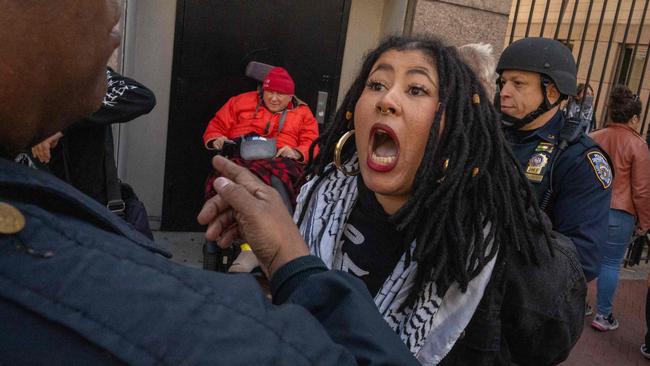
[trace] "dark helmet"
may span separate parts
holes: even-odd
[[[514,70],[531,71],[545,75],[551,79],[560,93],[567,96],[576,96],[576,78],[577,70],[575,61],[569,48],[560,42],[552,39],[536,37],[531,37],[518,40],[509,45],[502,53],[497,66],[497,73],[500,74],[505,70]]]

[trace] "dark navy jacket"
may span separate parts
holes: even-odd
[[[0,158],[0,201],[17,208],[26,218],[26,227],[17,234],[0,234],[0,359],[6,364],[138,364],[309,365],[384,364],[401,365],[418,364],[399,338],[382,319],[362,282],[346,273],[327,270],[319,259],[309,256],[294,260],[278,271],[272,283],[276,301],[285,304],[275,305],[266,300],[253,276],[220,274],[185,267],[171,262],[146,248],[155,245],[97,203],[54,177]],[[38,254],[47,251],[54,254],[47,259]]]
[[[570,238],[576,246],[581,264],[587,281],[594,279],[599,274],[601,262],[600,250],[606,241],[608,233],[608,218],[611,195],[611,169],[597,160],[604,154],[598,145],[583,133],[576,142],[570,145],[559,157],[555,163],[552,182],[553,192],[546,211],[551,219],[554,229]],[[546,125],[523,137],[521,131],[506,131],[506,136],[515,155],[525,172],[531,164],[531,158],[538,153],[540,141],[550,144],[557,144],[560,132],[564,124],[564,115],[559,111]],[[537,182],[528,178],[537,194],[540,203],[549,182],[550,161],[548,161],[542,182]],[[608,168],[610,176],[606,177]]]

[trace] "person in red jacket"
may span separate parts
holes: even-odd
[[[232,97],[225,105],[220,108],[208,124],[203,136],[205,147],[210,150],[222,150],[226,141],[232,142],[236,139],[245,138],[275,138],[277,150],[274,159],[245,160],[237,151],[229,158],[240,166],[244,166],[265,182],[278,190],[288,210],[292,212],[295,205],[295,199],[303,182],[304,165],[309,159],[309,148],[318,135],[318,125],[309,107],[295,96],[295,84],[289,73],[283,67],[273,67],[262,81],[262,92],[252,91]],[[241,245],[241,251],[228,270],[239,272],[249,272],[259,263],[247,245]],[[204,251],[204,269],[219,270],[212,262],[224,262],[215,258],[218,251],[215,244],[207,242]],[[210,199],[215,193],[212,183],[219,173],[214,172],[206,181],[205,199]]]
[[[220,108],[208,124],[203,136],[205,148],[219,150],[223,147],[224,142],[253,133],[264,137],[277,138],[277,157],[283,157],[299,161],[307,162],[309,147],[318,136],[318,125],[311,111],[307,105],[294,96],[295,92],[295,84],[288,72],[283,67],[273,67],[265,78],[262,85],[262,99],[257,91],[248,92],[232,97],[225,105]],[[286,113],[285,121],[279,132],[282,113]]]

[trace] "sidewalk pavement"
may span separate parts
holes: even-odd
[[[646,330],[645,321],[645,301],[647,289],[646,280],[650,265],[644,263],[629,269],[623,268],[613,307],[614,316],[619,320],[620,325],[618,329],[606,332],[598,332],[590,327],[592,316],[586,317],[583,332],[577,344],[572,351],[567,361],[561,364],[565,366],[624,366],[633,365],[646,366],[650,365],[650,360],[645,359],[639,352],[640,345],[643,343]],[[589,284],[588,300],[595,309],[596,299],[596,280]]]
[[[644,342],[645,330],[645,301],[647,288],[645,279],[650,271],[650,264],[643,263],[639,266],[621,269],[621,280],[618,287],[614,304],[614,314],[621,324],[617,330],[602,333],[594,330],[590,327],[591,317],[586,317],[582,335],[569,357],[562,365],[567,366],[626,366],[631,365],[650,366],[650,360],[646,360],[639,352],[640,345]],[[159,246],[175,254],[173,260],[187,266],[198,268],[202,268],[202,257],[203,233],[163,232],[154,232],[155,239]],[[596,287],[596,281],[589,284],[588,302],[595,307]]]

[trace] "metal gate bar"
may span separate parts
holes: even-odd
[[[536,0],[532,0],[528,20],[528,22],[525,33],[525,37],[528,37],[529,35],[530,27],[532,23],[532,19],[534,12],[535,8],[535,4]]]
[[[624,49],[627,41],[631,24],[632,16],[636,4],[636,0],[632,0],[632,2],[626,23],[626,27],[624,33],[623,41],[622,44]],[[620,67],[622,66],[622,62],[617,62],[615,69],[614,75],[615,79],[620,72]],[[598,92],[595,101],[595,105],[598,105],[599,100],[601,95],[607,95],[602,93],[599,87]],[[607,93],[609,95],[609,89]],[[603,124],[601,122],[601,127]]]
[[[645,22],[646,17],[648,8],[648,4],[650,3],[650,0],[646,0],[644,7],[643,13],[643,17],[639,25],[632,55],[630,59],[631,61],[631,65],[624,80],[625,84],[627,85],[631,76],[631,73],[634,66],[634,62],[633,62],[635,58],[637,53],[638,43],[639,43],[642,30],[642,26]]]
[[[573,11],[568,32],[568,33],[566,38],[568,42],[571,38],[574,25],[578,7],[579,5],[580,0],[575,0],[574,4]]]
[[[641,97],[641,88],[643,84],[643,80],[644,80],[649,57],[648,52],[650,49],[650,40],[646,47],[646,56],[645,58],[641,76],[639,86],[636,93],[639,98]],[[643,106],[645,110],[642,124],[640,132],[642,136],[646,131],[647,122],[648,108],[648,103],[650,103],[650,93],[649,93],[647,102]]]
[[[596,36],[594,40],[594,44],[592,49],[591,60],[594,60],[599,43],[600,36],[605,15],[607,6],[608,0],[604,0],[602,8],[598,26]],[[587,74],[585,80],[585,85],[589,85],[589,82],[594,63],[595,62],[590,62]],[[582,100],[580,108],[582,108],[584,102],[587,98],[582,98]]]
[[[650,49],[650,41],[646,47],[646,55],[642,69],[642,73],[640,79],[641,81],[644,80],[645,76],[648,59],[647,50]],[[640,82],[636,92],[637,95],[640,95],[641,91],[642,82]]]
[[[599,98],[602,93],[601,92],[604,81],[606,69],[608,62],[612,44],[618,22],[618,17],[620,10],[622,2],[618,0],[617,4],[611,30],[604,62],[601,73],[600,78],[598,85],[598,93],[595,99],[594,106],[598,105]]]
[[[550,6],[551,0],[546,0],[545,8],[543,17],[542,24],[540,32],[540,37],[544,37],[544,32],[548,15],[549,8]]]
[[[593,7],[594,1],[589,1],[589,3],[586,20],[584,25],[583,28],[582,36],[580,40],[580,47],[576,63],[579,69],[581,62],[583,50],[586,43],[585,41],[586,37],[586,34],[589,27],[589,22],[591,18],[591,14]]]
[[[635,10],[636,0],[633,0],[632,3],[628,16],[626,27],[624,34],[623,42],[622,43],[624,48],[626,44],[627,46],[627,41],[629,33],[629,30],[631,26],[631,21],[634,8]],[[621,63],[619,63],[616,68],[614,76],[615,75],[619,75]]]
[[[510,36],[509,43],[512,43],[514,38],[515,30],[517,23],[518,14],[519,12],[520,0],[516,0],[515,10],[514,17],[511,30]]]
[[[568,0],[562,0],[561,7],[560,9],[556,27],[553,39],[557,39],[558,37],[561,26],[562,20],[568,4]]]
[[[642,136],[645,131],[646,123],[647,122],[648,110],[648,105],[650,102],[650,94],[649,94],[645,104],[644,103],[643,107],[645,110],[642,125],[641,130],[641,134]],[[640,99],[640,94],[639,97]]]

